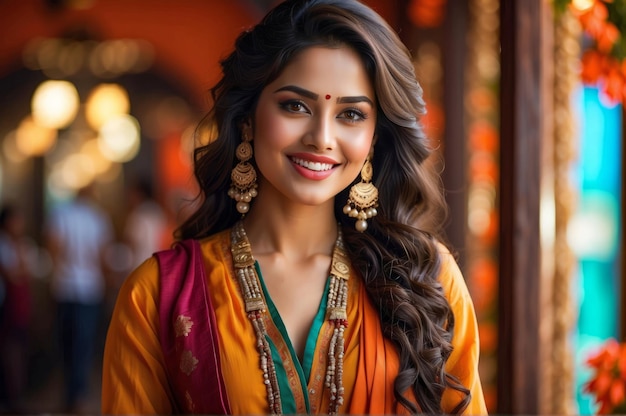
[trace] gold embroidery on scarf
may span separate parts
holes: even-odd
[[[182,372],[189,376],[196,368],[198,363],[198,359],[194,356],[190,350],[184,350],[181,356],[180,367]]]
[[[187,404],[189,413],[194,413],[195,411],[195,405],[193,402],[193,400],[189,391],[185,391],[185,397],[187,401]]]
[[[193,325],[193,321],[191,321],[190,317],[183,315],[179,315],[176,319],[174,326],[175,333],[176,337],[183,336],[187,337],[191,331]]]

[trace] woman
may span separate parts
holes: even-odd
[[[438,227],[445,210],[438,179],[427,162],[430,150],[418,119],[425,109],[408,52],[388,25],[372,10],[354,0],[286,0],[269,13],[260,24],[239,36],[233,53],[222,62],[223,77],[213,90],[214,106],[206,121],[218,136],[195,152],[195,174],[203,193],[199,208],[178,230],[179,245],[148,260],[129,277],[121,291],[108,335],[104,364],[103,413],[231,413],[235,414],[288,413],[486,413],[477,371],[478,341],[474,310],[457,264],[440,242]]]

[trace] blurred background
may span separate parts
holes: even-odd
[[[626,366],[615,368],[625,330],[622,201],[623,177],[623,100],[626,95],[625,64],[626,3],[621,0],[366,0],[397,32],[411,51],[427,103],[426,130],[442,161],[443,179],[451,212],[445,229],[472,293],[479,320],[481,340],[481,375],[490,414],[582,414],[619,409],[625,402]],[[218,61],[231,51],[236,34],[258,21],[279,0],[0,0],[0,241],[0,357],[0,413],[99,412],[101,356],[108,321],[120,283],[141,260],[172,243],[172,230],[190,213],[197,190],[191,172],[194,127],[210,106],[209,88],[220,78]],[[68,246],[88,258],[91,249],[103,252],[104,285],[89,286],[92,296],[74,293],[58,284],[53,266]],[[94,331],[66,331],[61,321],[68,306],[78,303],[98,304],[93,320],[80,323]],[[69,409],[65,384],[69,373],[67,344],[76,349],[71,356],[89,370],[89,377],[72,379],[80,401]],[[591,357],[603,350],[602,369]],[[83,200],[92,214],[73,207]],[[85,240],[69,237],[92,229]]]

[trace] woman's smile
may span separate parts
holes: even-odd
[[[291,155],[290,159],[296,171],[307,179],[316,180],[323,180],[333,174],[333,169],[339,164],[330,158],[327,158],[309,154],[305,155],[298,154],[296,155]]]

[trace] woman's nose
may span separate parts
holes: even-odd
[[[334,118],[327,116],[320,116],[315,118],[311,124],[311,128],[304,137],[304,144],[315,147],[317,151],[330,150],[334,148],[336,141],[336,130],[334,124]]]

